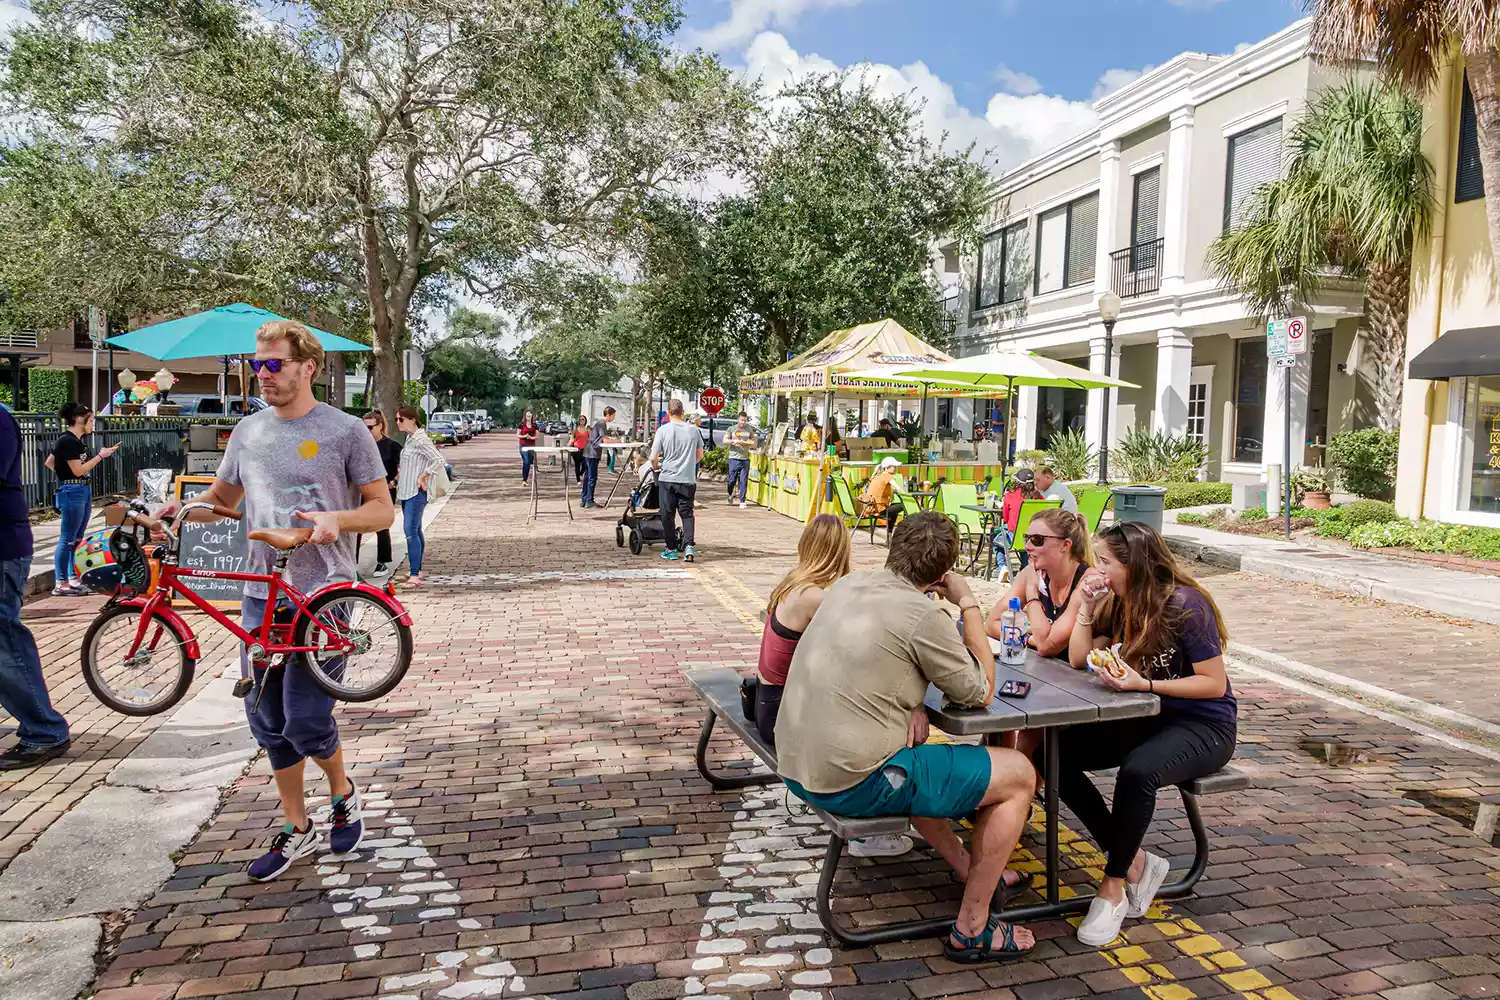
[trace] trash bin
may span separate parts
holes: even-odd
[[[1160,532],[1163,526],[1163,515],[1167,490],[1163,487],[1144,485],[1128,485],[1112,487],[1114,513],[1116,522],[1132,521],[1147,525]]]

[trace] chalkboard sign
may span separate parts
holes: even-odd
[[[209,522],[184,522],[180,529],[179,566],[207,571],[248,573],[248,545],[243,521],[225,520]],[[239,608],[245,585],[244,581],[200,578],[185,579],[184,583],[206,600],[221,608]],[[215,480],[213,476],[178,476],[175,481],[175,496],[185,504],[206,491]],[[178,598],[173,603],[190,606],[185,600]]]

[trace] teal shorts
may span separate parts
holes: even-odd
[[[802,800],[836,815],[861,818],[889,816],[908,816],[957,819],[965,817],[977,809],[988,787],[991,769],[990,755],[986,747],[964,744],[926,744],[913,748],[902,748],[859,784],[840,792],[823,794],[810,792],[791,779],[784,779],[788,788]]]

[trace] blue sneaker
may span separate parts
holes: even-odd
[[[677,551],[672,549],[662,551],[661,558],[674,561],[678,559],[679,555]]]
[[[253,881],[264,882],[274,879],[287,869],[295,861],[318,850],[320,838],[315,825],[309,821],[307,830],[298,832],[291,824],[285,824],[273,839],[267,853],[248,865],[247,874]]]
[[[683,555],[684,561],[691,563],[695,561],[695,548],[692,544],[685,547]]]
[[[351,779],[351,790],[348,796],[334,796],[332,802],[331,828],[330,835],[330,849],[333,854],[346,854],[356,849],[362,841],[364,832],[359,791]]]

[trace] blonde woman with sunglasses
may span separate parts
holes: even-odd
[[[1080,604],[1079,583],[1094,561],[1087,533],[1076,515],[1061,509],[1047,509],[1036,513],[1031,519],[1024,541],[1029,563],[1015,579],[1008,593],[995,604],[986,621],[986,632],[996,639],[1001,638],[1000,618],[1012,597],[1020,599],[1030,626],[1030,643],[1042,655],[1052,657],[1066,654],[1073,626]]]

